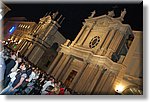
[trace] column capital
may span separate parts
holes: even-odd
[[[71,42],[68,38],[64,44],[65,46],[69,46]]]
[[[105,55],[106,56],[110,58],[111,58],[111,57],[114,52],[114,50],[110,49],[108,49]]]

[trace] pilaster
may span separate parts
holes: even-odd
[[[51,73],[56,66],[57,63],[60,63],[58,62],[62,60],[60,60],[63,54],[64,53],[59,52],[58,54],[52,63],[47,72],[50,73]]]

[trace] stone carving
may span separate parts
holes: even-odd
[[[114,18],[117,20],[122,21],[120,22],[124,21],[124,17],[126,14],[126,10],[125,7],[123,11],[121,11],[120,17]],[[110,11],[108,11],[108,16],[113,17],[115,16],[114,10]]]
[[[61,20],[59,24],[61,25],[65,18],[64,16],[62,20]]]
[[[52,14],[52,18],[55,19],[59,12],[58,11]]]
[[[125,7],[123,11],[121,11],[121,13],[120,17],[116,18],[118,20],[122,22],[123,20],[124,22],[124,17],[126,14],[126,10]]]
[[[91,16],[87,18],[93,18],[96,13],[95,9],[92,13],[91,11]]]
[[[123,18],[124,18],[124,17],[126,13],[126,9],[124,7],[124,11],[121,11],[121,16],[119,17]]]
[[[108,16],[113,17],[115,16],[114,10],[110,11],[108,11]]]
[[[102,18],[98,20],[95,25],[93,29],[98,29],[98,27],[105,27],[109,26],[109,24],[110,20],[107,18]]]
[[[61,14],[57,20],[57,23],[62,17],[62,16]]]

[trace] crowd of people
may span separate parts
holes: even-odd
[[[0,70],[1,74],[0,79],[0,94],[5,95],[65,95],[73,94],[70,89],[66,88],[62,82],[57,80],[52,76],[41,70],[27,61],[22,57],[21,56],[19,51],[15,52],[6,47],[3,47],[0,52]]]

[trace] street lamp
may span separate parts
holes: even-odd
[[[123,92],[124,88],[125,87],[121,84],[117,85],[116,84],[115,91],[120,94]]]

